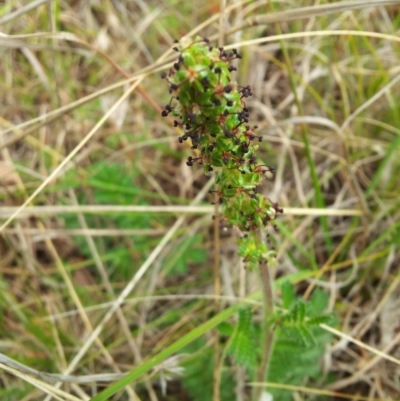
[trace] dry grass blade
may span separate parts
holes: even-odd
[[[16,234],[21,232],[32,237],[32,241],[41,241],[46,238],[53,238],[69,236],[93,236],[100,237],[104,236],[108,237],[117,236],[158,236],[164,234],[166,230],[162,229],[157,230],[155,229],[92,229],[89,228],[85,229],[44,229],[27,228],[23,229],[5,229],[3,234]]]
[[[271,13],[263,15],[258,15],[247,18],[244,23],[238,26],[235,26],[228,30],[227,35],[240,30],[253,26],[270,24],[305,19],[337,13],[375,7],[382,7],[399,4],[397,0],[354,0],[352,1],[343,1],[332,3],[291,9],[280,12]]]
[[[331,391],[317,388],[313,388],[302,386],[296,386],[278,383],[266,382],[268,383],[258,383],[254,382],[248,384],[252,386],[257,386],[275,388],[286,390],[289,390],[297,392],[312,394],[323,396],[324,395],[342,399],[346,399],[358,401],[387,401],[383,398],[374,398],[365,396],[361,396],[357,394],[352,394],[340,393],[336,391]]]
[[[29,216],[36,216],[55,215],[63,213],[90,213],[94,214],[111,213],[160,213],[183,214],[209,214],[214,212],[214,207],[210,206],[139,206],[129,205],[125,206],[103,205],[85,205],[75,206],[72,205],[68,206],[27,206],[17,214],[19,218],[25,218]],[[322,215],[333,216],[358,216],[362,215],[362,211],[353,209],[339,209],[335,208],[329,209],[307,208],[297,208],[285,207],[285,214],[289,215],[308,216],[318,216]],[[19,207],[2,207],[0,210],[0,218],[9,218],[15,214],[19,209]]]
[[[327,331],[328,331],[348,341],[352,342],[360,347],[365,349],[378,356],[375,358],[383,358],[400,366],[400,360],[388,354],[393,347],[397,345],[400,339],[400,333],[387,345],[383,351],[378,350],[350,336],[324,324],[321,324],[320,327]],[[366,370],[377,362],[374,360],[367,366],[363,367],[363,370]],[[337,387],[337,385],[335,384],[331,386],[332,388]]]
[[[102,118],[85,137],[75,148],[57,167],[43,182],[28,198],[0,227],[0,232],[30,203],[42,190],[60,174],[63,169],[74,157],[95,134],[102,125],[107,119],[123,102],[134,90],[139,83],[139,80],[134,84],[125,92],[125,94],[118,99],[115,103],[105,114]]]
[[[231,45],[225,47],[229,49],[241,47],[255,45],[283,40],[298,39],[298,38],[321,37],[344,36],[357,36],[375,38],[379,39],[383,39],[395,42],[400,42],[400,38],[398,36],[376,32],[368,31],[342,30],[323,30],[325,31],[320,31],[300,32],[285,34],[274,35],[272,36],[249,40],[238,43]]]
[[[68,375],[71,371],[72,372],[98,337],[108,321],[113,317],[116,312],[120,307],[159,255],[166,246],[176,232],[184,222],[184,217],[180,217],[176,221],[152,252],[147,258],[145,262],[137,271],[120,294],[115,300],[110,308],[90,335],[70,363],[64,374]],[[195,199],[193,203],[198,203],[213,184],[212,178]]]
[[[6,366],[14,370],[9,371],[13,374],[16,370],[22,374],[26,374],[35,376],[47,382],[54,383],[58,381],[65,383],[83,383],[106,382],[110,382],[118,380],[126,376],[126,374],[112,374],[114,373],[80,376],[73,376],[58,374],[50,374],[45,372],[41,372],[33,369],[10,358],[0,353],[0,364],[5,364],[2,366]],[[70,399],[74,400],[74,397]],[[61,395],[63,392],[60,392]]]
[[[169,72],[176,60],[174,39],[198,36],[209,38],[211,46],[240,49],[241,60],[232,60],[234,82],[251,86],[254,96],[245,99],[250,113],[249,124],[256,124],[259,137],[257,163],[269,168],[269,177],[257,190],[284,208],[284,215],[262,235],[277,252],[274,293],[278,306],[287,301],[284,280],[293,283],[295,302],[325,309],[337,316],[337,324],[311,328],[322,335],[314,349],[305,348],[289,358],[276,357],[285,368],[262,389],[278,400],[326,397],[382,401],[400,399],[399,279],[400,188],[400,103],[399,0],[372,0],[280,2],[219,0],[207,2],[122,0],[57,2],[12,0],[1,6],[0,139],[0,399],[31,401],[89,401],[131,371],[142,372],[139,368],[230,306],[248,308],[253,314],[248,338],[259,331],[261,308],[258,277],[237,257],[236,237],[245,234],[220,225],[210,217],[222,211],[209,203],[219,194],[205,192],[213,185],[200,166],[188,167],[184,161],[193,151],[176,139],[186,127],[160,117],[160,109],[170,104],[169,83],[161,80],[158,73]],[[248,401],[248,371],[235,365],[236,354],[227,357],[237,319],[232,316],[211,335],[205,335],[174,355],[173,364],[161,363],[120,390],[118,397],[133,401],[196,400],[225,398]],[[312,363],[302,357],[316,355]],[[211,256],[216,255],[213,271]]]
[[[8,14],[7,14],[0,18],[0,25],[6,24],[7,23],[20,16],[25,13],[27,13],[32,10],[42,5],[50,2],[52,0],[35,0],[24,6]]]
[[[34,378],[24,373],[22,373],[18,370],[10,367],[0,362],[0,367],[5,371],[17,377],[18,377],[34,386],[40,390],[50,395],[57,400],[62,401],[86,401],[88,400],[83,400],[65,392],[54,387],[44,382]]]

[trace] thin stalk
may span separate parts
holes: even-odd
[[[257,374],[258,382],[264,382],[267,376],[270,359],[272,354],[272,350],[274,337],[274,331],[271,322],[271,318],[274,312],[274,301],[272,283],[272,279],[270,274],[270,270],[266,261],[260,261],[259,270],[261,281],[261,286],[263,294],[263,316],[262,323],[263,321],[262,340],[262,352],[261,359]],[[253,401],[260,401],[260,396],[265,387],[253,387]],[[258,229],[256,234],[260,243],[262,240],[262,234],[261,229]]]
[[[219,314],[220,305],[219,298],[221,290],[220,275],[220,238],[218,200],[216,194],[215,197],[216,200],[215,205],[214,233],[214,268],[213,272],[214,284],[214,291],[215,299],[214,303],[215,315]],[[219,366],[219,358],[220,352],[219,333],[216,327],[213,334],[214,338],[214,362],[213,379],[214,377],[213,386],[213,401],[220,401],[220,384],[221,378]]]

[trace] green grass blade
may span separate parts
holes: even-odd
[[[325,209],[326,205],[323,195],[321,185],[318,176],[315,162],[312,155],[311,148],[308,136],[308,132],[305,124],[301,124],[300,127],[302,140],[304,144],[304,148],[310,172],[311,179],[315,193],[315,200],[318,208]],[[304,115],[303,105],[298,96],[296,80],[290,56],[289,55],[286,44],[282,39],[280,43],[287,70],[289,82],[300,117]],[[327,217],[322,215],[319,218],[326,247],[330,255],[333,251],[333,244]],[[283,34],[280,27],[277,23],[276,28],[278,34]]]
[[[190,332],[180,339],[141,365],[137,367],[130,373],[127,376],[113,384],[90,400],[91,401],[104,401],[116,393],[135,380],[155,366],[199,337],[211,330],[234,314],[241,305],[238,303],[228,308]]]
[[[400,144],[400,136],[397,136],[388,148],[386,152],[385,156],[379,165],[379,166],[366,192],[366,198],[368,198],[375,189],[380,182],[383,174],[387,165],[392,157],[394,157],[394,153],[397,151]]]

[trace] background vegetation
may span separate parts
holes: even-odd
[[[177,141],[178,132],[159,112],[169,101],[168,89],[159,76],[176,56],[170,51],[174,39],[196,33],[238,48],[243,55],[236,77],[239,84],[250,84],[255,95],[246,102],[263,138],[260,151],[265,164],[276,167],[276,175],[262,191],[286,210],[279,222],[280,233],[270,233],[279,257],[273,270],[278,310],[289,310],[299,323],[324,313],[337,316],[326,325],[314,319],[315,327],[293,332],[289,326],[279,331],[271,364],[268,390],[278,400],[327,399],[384,400],[400,399],[399,339],[400,188],[400,77],[400,6],[394,1],[374,1],[368,9],[357,1],[344,2],[333,12],[321,2],[214,1],[192,2],[177,0],[31,1],[10,0],[0,5],[0,130],[0,400],[89,400],[126,372],[132,372],[133,385],[119,387],[112,400],[248,400],[254,374],[259,334],[260,298],[257,272],[247,271],[236,255],[235,229],[215,234],[208,191],[213,182],[198,168],[188,168],[185,163],[191,149]],[[27,367],[64,377],[28,373]]]

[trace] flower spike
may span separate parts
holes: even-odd
[[[229,51],[211,46],[208,39],[184,37],[173,49],[180,54],[169,73],[161,76],[168,82],[171,101],[162,112],[163,116],[171,115],[179,118],[181,122],[174,121],[174,125],[184,128],[185,133],[177,139],[181,143],[189,138],[196,155],[188,157],[186,164],[191,167],[196,162],[203,166],[206,176],[212,172],[216,175],[217,195],[222,208],[224,226],[236,226],[244,234],[240,241],[239,252],[246,262],[253,266],[264,260],[270,259],[271,252],[266,243],[260,243],[256,237],[255,230],[270,225],[276,229],[272,222],[284,210],[256,191],[266,174],[275,172],[272,167],[257,164],[256,151],[259,145],[253,145],[253,140],[262,141],[262,136],[255,133],[256,125],[252,127],[248,124],[250,116],[244,100],[253,95],[250,86],[239,86],[232,78],[231,73],[237,69],[229,63],[233,60],[242,58],[236,49]]]

